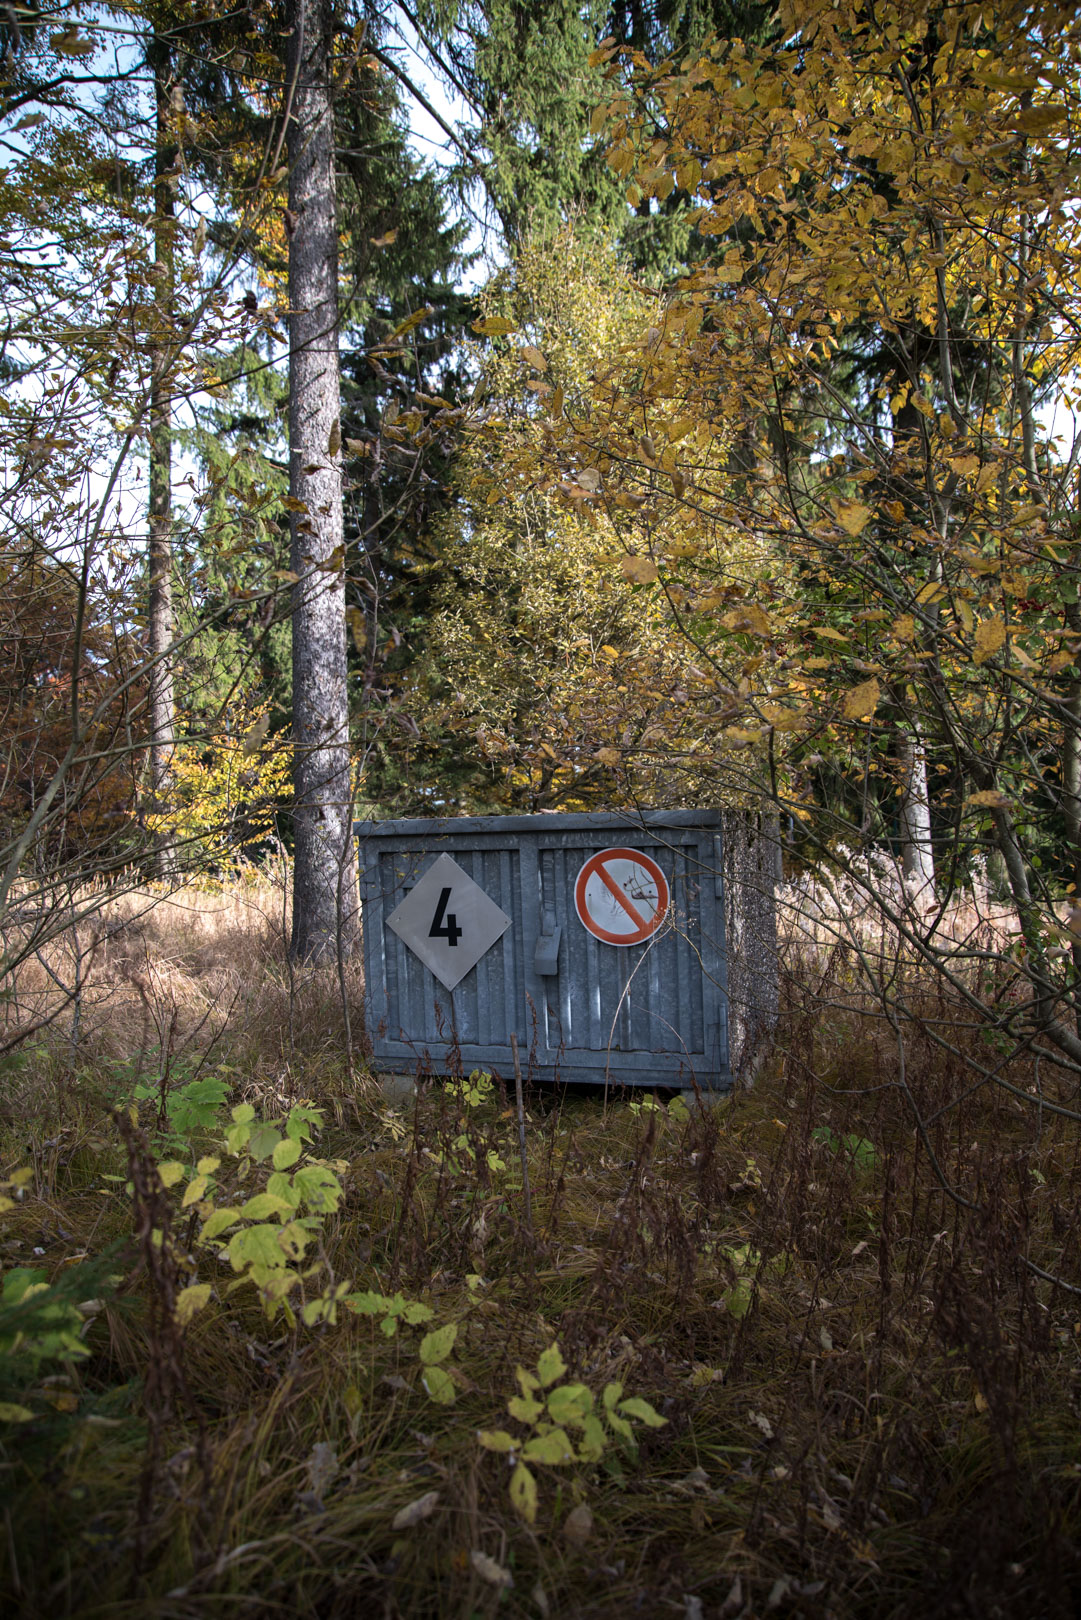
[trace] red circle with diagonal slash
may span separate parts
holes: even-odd
[[[629,946],[644,942],[654,934],[666,916],[669,903],[669,885],[658,863],[641,851],[617,846],[595,854],[581,867],[576,880],[574,895],[577,915],[585,928],[603,942],[618,946]],[[616,920],[621,925],[615,929],[609,925]]]

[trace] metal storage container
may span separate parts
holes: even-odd
[[[479,1068],[512,1074],[511,1033],[516,1034],[523,1068],[532,1079],[726,1090],[732,1083],[725,904],[726,820],[718,811],[656,811],[637,814],[555,814],[357,823],[368,1030],[376,1065],[385,1070],[451,1073]],[[767,973],[755,975],[753,992],[763,1003],[755,1024],[757,1040],[772,1020]],[[757,862],[770,893],[759,911],[772,919],[772,859]],[[745,1048],[748,1019],[739,1013],[736,1044]]]

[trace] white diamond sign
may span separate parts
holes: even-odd
[[[511,919],[457,863],[447,854],[439,856],[387,919],[387,924],[435,975],[448,991],[453,989],[510,926]]]

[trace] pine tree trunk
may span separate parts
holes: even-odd
[[[902,735],[898,755],[901,768],[900,835],[903,880],[908,891],[926,902],[933,898],[934,868],[931,835],[931,824],[925,747],[918,729],[906,729]]]
[[[172,590],[171,433],[171,372],[173,339],[175,199],[175,147],[169,139],[170,101],[172,88],[169,49],[161,40],[154,40],[150,52],[154,75],[156,126],[154,201],[154,336],[152,345],[149,438],[148,584],[149,722],[149,809],[157,816],[170,809],[175,732],[174,685],[170,652],[175,630]],[[177,868],[175,841],[168,833],[156,835],[154,865],[158,878],[170,877]]]
[[[294,865],[292,953],[299,960],[320,960],[352,946],[356,909],[352,853],[346,660],[337,293],[338,259],[333,118],[330,84],[331,0],[292,0],[286,86],[292,100],[288,137],[289,168],[290,494],[304,509],[291,511],[291,570],[300,577],[294,587],[292,620],[294,777]]]

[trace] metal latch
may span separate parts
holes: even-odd
[[[558,969],[558,954],[561,937],[561,925],[555,925],[549,933],[539,937],[536,944],[534,960],[534,972],[538,977],[556,976]]]

